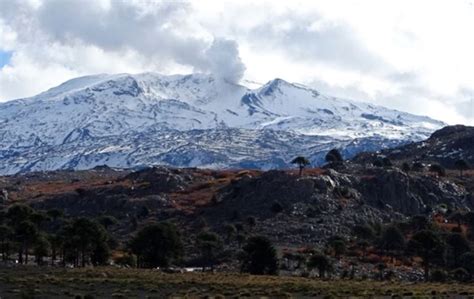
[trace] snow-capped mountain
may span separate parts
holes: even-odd
[[[165,76],[153,73],[138,74],[98,75],[76,78],[31,98],[16,100],[0,104],[0,174],[10,174],[18,172],[67,168],[82,169],[104,164],[114,167],[130,167],[154,164],[163,164],[175,166],[221,167],[255,167],[267,169],[288,166],[287,162],[295,155],[306,155],[315,163],[321,163],[324,152],[333,147],[343,148],[346,155],[350,156],[363,150],[374,150],[426,138],[444,123],[427,118],[373,105],[327,96],[307,87],[276,79],[256,89],[250,89],[243,86],[215,79],[211,76],[201,74]]]

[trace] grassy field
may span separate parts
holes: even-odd
[[[389,298],[400,297],[411,298],[454,297],[470,297],[474,295],[474,285],[409,283],[340,280],[324,281],[316,279],[228,274],[193,273],[179,274],[166,274],[155,271],[145,270],[107,268],[83,269],[60,269],[29,267],[8,268],[0,268],[0,298],[7,298],[239,298],[243,297],[258,298],[325,298],[338,297],[351,298],[382,297]]]

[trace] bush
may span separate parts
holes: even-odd
[[[343,158],[339,150],[337,149],[333,149],[329,151],[325,157],[326,162],[331,163],[339,163],[343,162]]]
[[[276,201],[276,202],[273,203],[271,207],[271,211],[276,214],[279,213],[283,211],[283,207],[280,203]]]
[[[313,207],[308,207],[306,211],[306,216],[310,218],[314,218],[319,214],[322,212],[318,209]]]
[[[438,164],[434,164],[430,166],[429,171],[432,172],[436,173],[439,176],[444,176],[446,175],[446,171],[445,168]]]
[[[423,163],[416,161],[414,163],[413,161],[412,168],[411,166],[412,171],[418,172],[422,172],[424,170],[424,166]]]
[[[451,273],[453,278],[458,281],[461,282],[466,282],[469,278],[469,272],[465,269],[461,267],[454,269]]]
[[[404,162],[401,167],[401,169],[405,172],[409,172],[411,169],[410,165],[406,162]]]
[[[447,279],[447,275],[445,271],[439,269],[435,269],[437,270],[432,271],[431,276],[431,281],[436,282],[445,282]]]
[[[371,226],[370,226],[366,224],[361,224],[363,225],[358,225],[354,226],[353,231],[354,235],[359,239],[367,240],[371,240],[375,237],[375,233]]]

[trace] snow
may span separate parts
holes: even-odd
[[[90,168],[101,163],[116,167],[127,167],[137,165],[160,163],[183,166],[233,166],[248,162],[264,168],[281,166],[284,160],[295,152],[306,152],[317,162],[319,154],[308,149],[324,150],[330,146],[345,146],[356,138],[370,140],[362,146],[379,147],[423,139],[445,124],[423,116],[418,116],[377,106],[329,96],[302,85],[289,83],[281,79],[275,79],[263,85],[251,84],[253,89],[219,80],[204,74],[178,75],[166,76],[154,73],[135,74],[95,75],[73,79],[31,98],[16,100],[0,104],[0,157],[6,161],[0,168],[0,173],[61,168]],[[309,144],[299,144],[294,138],[306,140]],[[265,152],[272,157],[258,157]],[[140,148],[145,144],[151,151]],[[185,155],[190,155],[189,159],[183,160]],[[178,147],[187,154],[179,152]],[[256,148],[256,152],[248,148]]]

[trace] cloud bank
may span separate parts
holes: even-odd
[[[388,1],[367,0],[363,1],[322,0],[290,2],[260,1],[220,1],[202,0],[198,2],[168,1],[106,0],[0,0],[0,53],[9,53],[8,59],[0,69],[0,101],[33,95],[73,77],[97,73],[107,73],[156,71],[164,74],[206,72],[224,80],[237,83],[243,79],[262,82],[278,77],[312,86],[328,94],[361,100],[443,120],[449,123],[474,124],[473,100],[474,96],[474,41],[470,38],[474,33],[474,8],[469,1]]]

